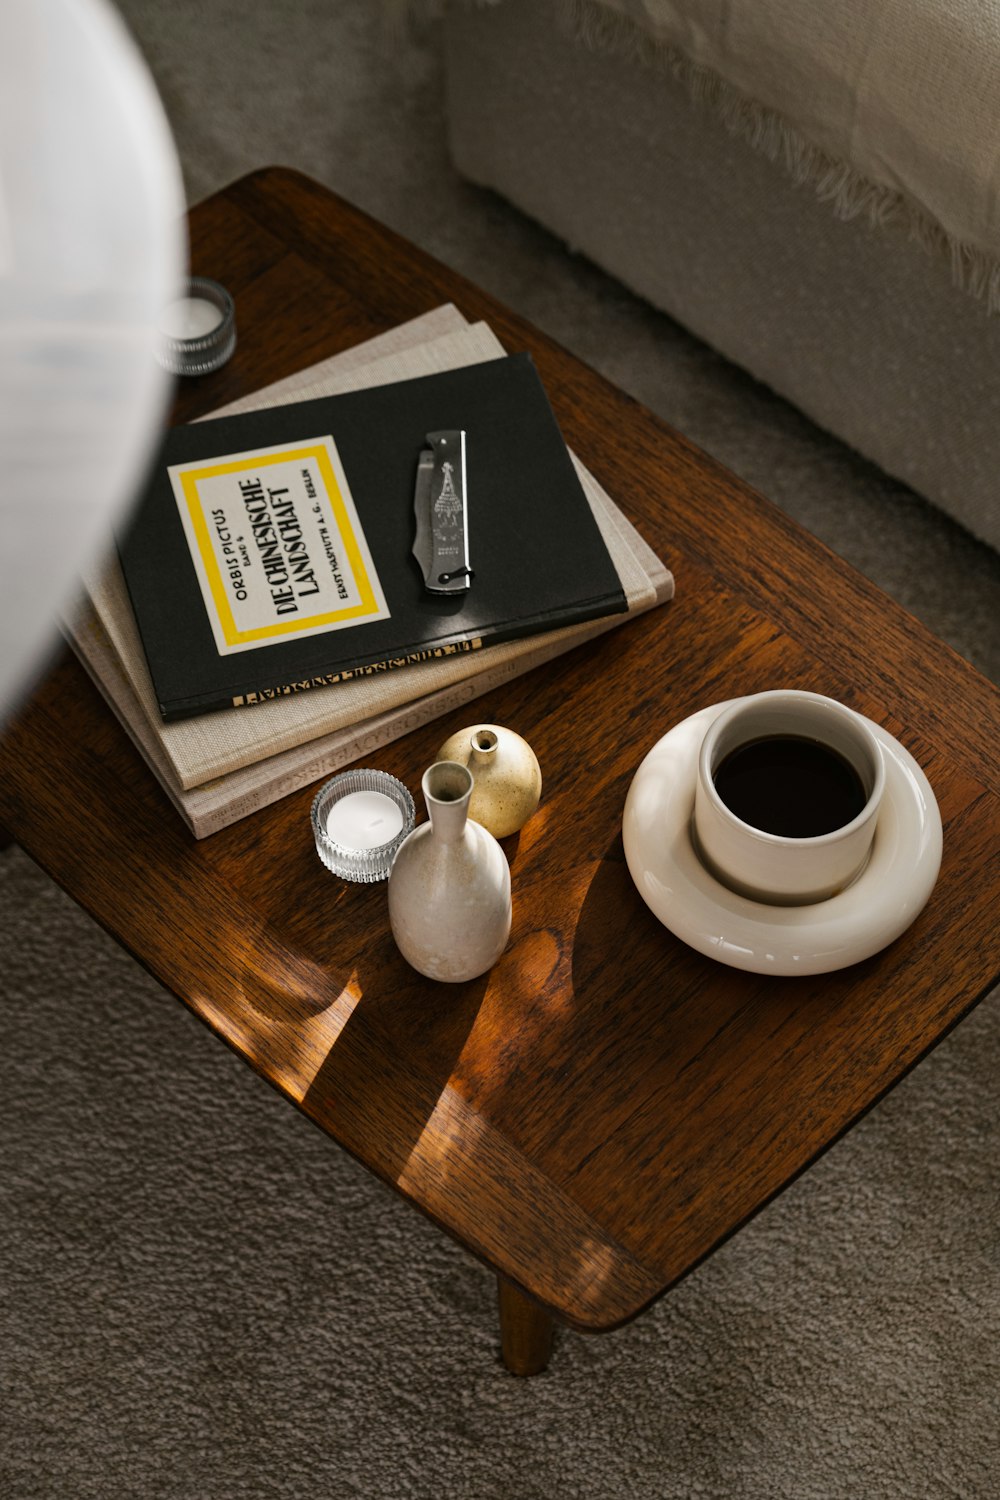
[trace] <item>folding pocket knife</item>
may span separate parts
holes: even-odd
[[[469,564],[466,463],[466,433],[461,430],[445,430],[426,434],[427,447],[419,455],[414,501],[416,530],[413,552],[422,570],[426,589],[438,594],[453,594],[469,589],[473,575]]]

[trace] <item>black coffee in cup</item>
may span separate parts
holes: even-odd
[[[808,838],[830,833],[853,821],[866,805],[867,795],[862,779],[851,762],[830,746],[813,739],[796,735],[776,734],[746,741],[726,754],[714,772],[713,781],[723,803],[743,822],[763,832],[786,838]]]

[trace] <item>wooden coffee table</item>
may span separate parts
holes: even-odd
[[[676,574],[676,600],[365,759],[400,776],[414,790],[441,740],[472,717],[510,724],[537,749],[545,780],[542,808],[507,849],[512,867],[515,919],[509,949],[487,977],[453,988],[422,981],[397,954],[387,926],[385,888],[339,885],[316,860],[308,822],[313,786],[200,843],[193,841],[74,659],[62,653],[0,746],[0,821],[59,884],[284,1096],[499,1275],[503,1356],[521,1374],[545,1365],[553,1319],[595,1333],[626,1323],[682,1278],[831,1145],[950,1030],[1000,977],[997,891],[1000,866],[1000,693],[875,587],[646,410],[479,290],[309,180],[277,168],[249,176],[192,211],[193,266],[225,283],[236,297],[241,344],[228,367],[179,391],[176,418],[186,420],[446,301],[491,324],[508,349],[532,352],[568,441]],[[705,705],[781,684],[839,697],[889,729],[926,769],[944,817],[944,862],[925,911],[891,947],[848,969],[816,978],[768,978],[721,966],[682,945],[645,908],[626,869],[621,836],[623,802],[637,764],[667,729]]]

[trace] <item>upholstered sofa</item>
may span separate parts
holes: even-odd
[[[459,172],[499,193],[806,412],[821,425],[924,495],[993,547],[1000,545],[1000,7],[993,0],[611,0],[449,0],[446,33],[450,144]]]

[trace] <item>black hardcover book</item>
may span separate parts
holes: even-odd
[[[161,713],[168,720],[251,702],[355,675],[622,611],[626,598],[529,355],[517,355],[433,376],[171,428],[118,549]],[[470,587],[455,595],[430,593],[414,553],[416,469],[429,432],[460,429],[466,432]]]

